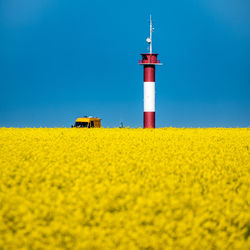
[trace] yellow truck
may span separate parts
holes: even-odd
[[[84,117],[82,118],[77,118],[74,125],[72,125],[72,127],[77,128],[100,128],[101,126],[101,120],[100,118],[92,117]]]

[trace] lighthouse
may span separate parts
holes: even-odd
[[[144,128],[155,128],[155,66],[158,65],[162,65],[158,59],[157,61],[157,58],[158,54],[152,52],[152,35],[154,28],[152,27],[152,23],[151,14],[150,17],[150,37],[146,39],[146,40],[149,45],[149,53],[145,53],[141,54],[143,60],[139,60],[139,64],[144,66],[144,71]]]

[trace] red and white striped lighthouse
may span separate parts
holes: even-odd
[[[139,64],[144,66],[144,128],[155,128],[155,66],[157,65],[161,65],[160,61],[158,60],[157,59],[158,54],[154,53],[152,53],[152,33],[154,29],[153,30],[151,16],[150,14],[150,37],[146,39],[147,42],[150,46],[150,53],[146,53],[142,54],[142,60],[139,60]]]

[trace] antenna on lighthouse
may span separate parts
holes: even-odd
[[[150,46],[150,54],[152,54],[152,33],[154,30],[154,28],[152,26],[152,22],[151,13],[150,16],[150,37],[146,39],[147,42]]]

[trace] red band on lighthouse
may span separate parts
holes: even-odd
[[[144,128],[155,128],[155,112],[144,112]]]
[[[144,65],[144,82],[155,82],[155,65]]]

